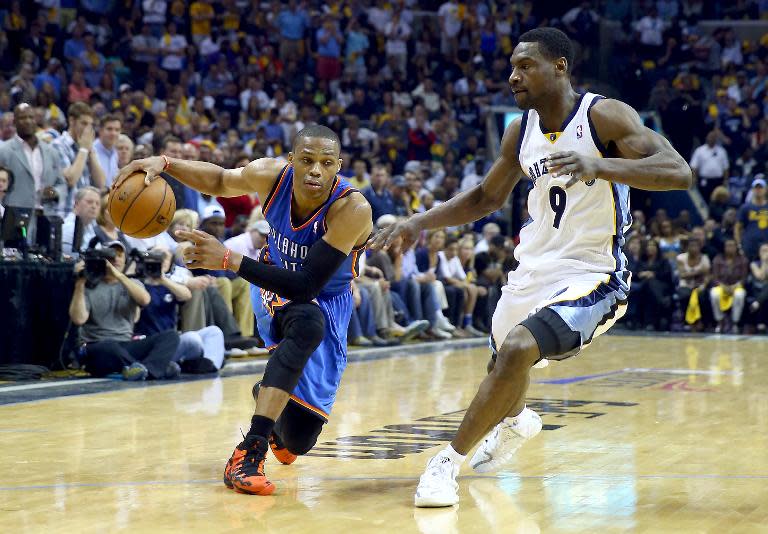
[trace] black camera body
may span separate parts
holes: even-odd
[[[130,254],[131,259],[135,262],[136,267],[134,276],[139,279],[147,278],[158,279],[162,277],[162,265],[164,258],[164,253],[159,251],[140,251],[134,248]]]
[[[85,277],[90,285],[94,285],[101,281],[106,274],[107,270],[106,261],[113,260],[116,256],[116,251],[111,248],[95,249],[97,248],[90,248],[82,253],[81,258],[84,262],[84,269],[80,274],[81,277]]]

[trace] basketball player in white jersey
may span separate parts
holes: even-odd
[[[631,279],[621,247],[630,224],[629,187],[651,190],[687,189],[692,181],[691,169],[665,138],[645,127],[636,111],[625,103],[593,94],[577,94],[569,83],[573,48],[566,35],[555,28],[538,28],[523,34],[511,57],[512,71],[509,82],[524,116],[510,124],[502,139],[499,156],[480,185],[428,211],[410,217],[377,235],[372,246],[386,248],[396,237],[403,237],[406,249],[423,230],[468,224],[501,207],[523,173],[534,183],[528,198],[529,219],[520,233],[520,243],[514,252],[520,266],[510,273],[493,317],[491,342],[495,350],[488,371],[451,444],[430,459],[416,491],[415,505],[421,507],[451,506],[458,502],[457,474],[465,457],[479,441],[484,440],[469,462],[477,472],[487,472],[504,465],[523,442],[542,430],[541,418],[524,404],[531,366],[544,359],[561,360],[576,354],[624,314]]]

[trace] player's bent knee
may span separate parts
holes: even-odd
[[[323,312],[317,305],[311,303],[301,304],[293,304],[284,313],[283,320],[284,324],[282,335],[284,339],[290,340],[302,349],[313,351],[320,345],[325,334],[325,318]]]
[[[525,327],[517,326],[511,331],[498,351],[495,364],[492,370],[504,373],[516,371],[530,368],[539,358],[539,352],[537,343],[531,334]]]

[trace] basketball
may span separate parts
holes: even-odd
[[[119,187],[111,191],[108,203],[108,211],[115,225],[126,235],[136,238],[149,238],[157,235],[166,230],[171,224],[176,208],[176,201],[175,196],[171,188],[163,178],[158,177],[151,182],[149,186],[144,185],[145,172],[137,172],[127,177]]]

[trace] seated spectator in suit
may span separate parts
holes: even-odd
[[[710,299],[715,319],[717,321],[716,332],[723,332],[726,328],[725,312],[731,310],[731,333],[738,333],[738,325],[741,319],[747,294],[745,288],[746,278],[749,270],[747,258],[739,251],[737,243],[734,239],[728,239],[725,243],[723,253],[714,258],[712,272],[713,286],[710,292]]]
[[[101,208],[101,194],[95,187],[87,186],[78,190],[75,195],[73,211],[65,217],[62,227],[62,250],[64,254],[76,255],[89,246],[90,240],[96,235],[98,226],[96,221],[99,216]],[[82,229],[82,241],[78,244],[73,243],[78,218]]]
[[[40,206],[43,190],[54,189],[58,197],[57,211],[59,215],[64,215],[65,203],[67,196],[67,185],[62,174],[61,162],[55,149],[49,144],[39,141],[36,135],[37,127],[33,109],[29,104],[23,103],[16,106],[13,113],[16,135],[0,145],[0,165],[8,170],[12,178],[12,182],[3,200],[3,205],[27,208],[35,208]]]
[[[168,331],[137,339],[133,338],[134,324],[138,317],[139,309],[150,304],[151,297],[142,283],[126,276],[123,272],[125,264],[125,247],[120,241],[113,241],[102,246],[114,252],[114,257],[105,261],[106,274],[102,278],[89,286],[81,275],[85,267],[83,260],[75,265],[75,271],[78,275],[69,308],[69,315],[73,324],[81,327],[82,339],[86,345],[82,363],[91,375],[99,377],[121,372],[124,379],[133,380],[176,378],[180,373],[179,365],[172,361],[179,343],[179,335],[174,331]]]
[[[13,177],[10,171],[4,167],[0,167],[0,221],[4,214],[4,199],[12,183]]]

